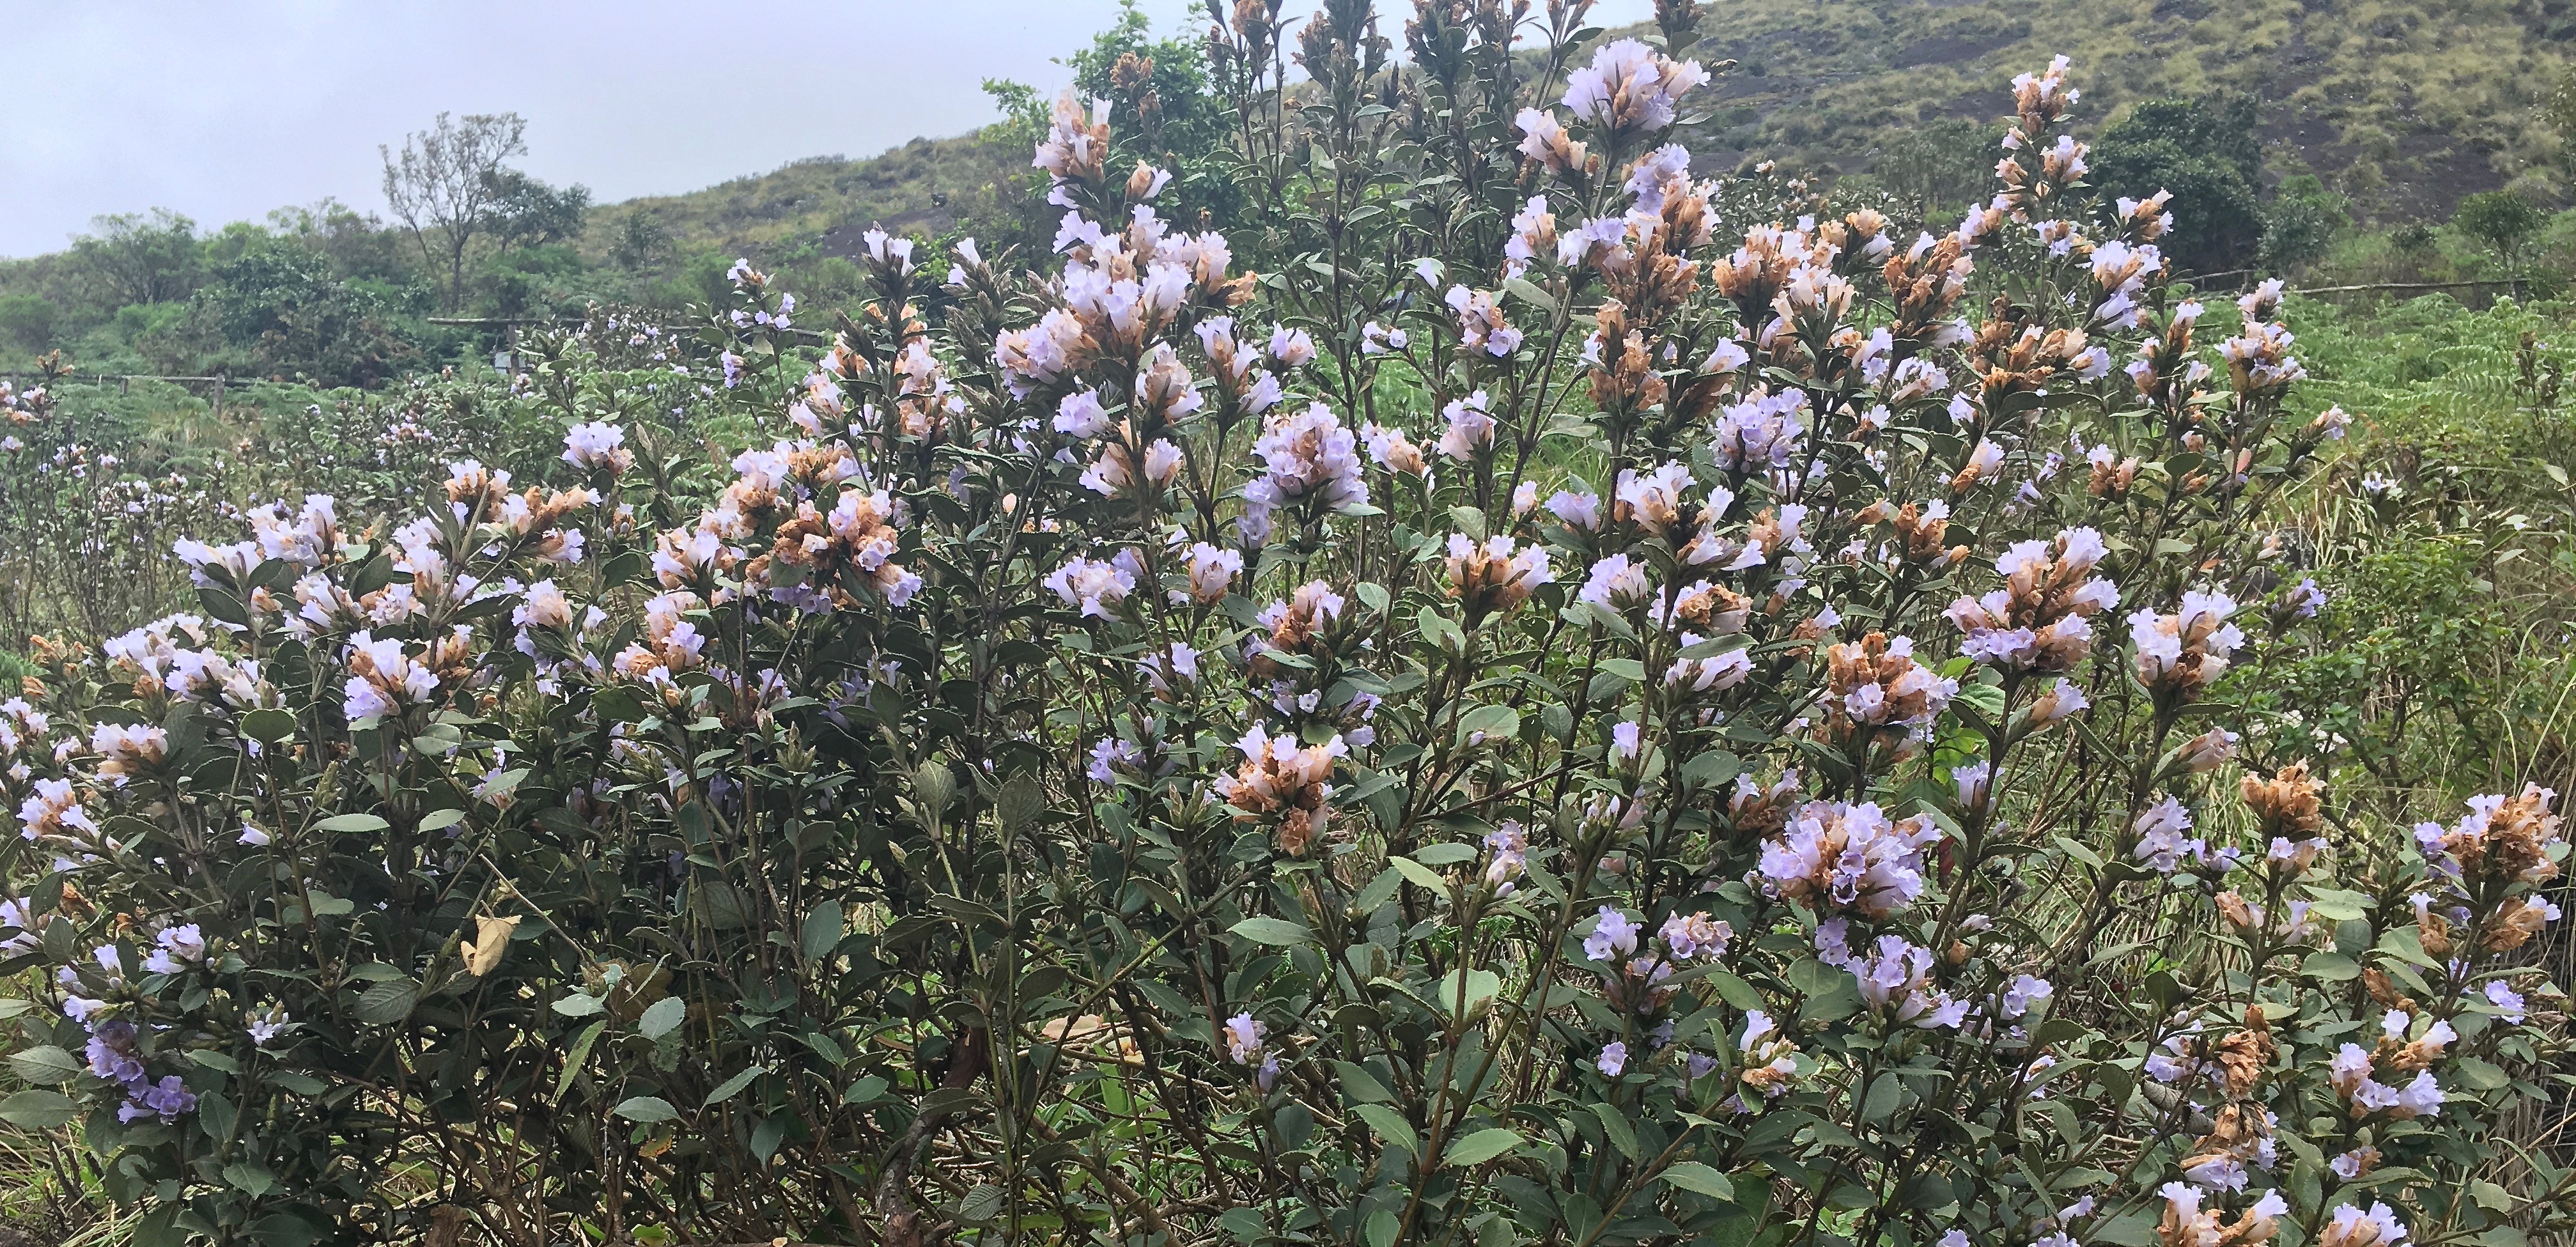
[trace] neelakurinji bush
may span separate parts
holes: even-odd
[[[32,975],[0,1119],[77,1130],[146,1243],[697,1241],[1607,1244],[2510,1247],[2576,1219],[2572,1171],[2499,1123],[2564,1093],[2565,996],[2524,958],[2568,849],[2551,792],[2507,792],[2411,830],[2336,801],[2333,752],[2272,756],[2231,697],[2247,657],[2295,643],[2319,604],[2278,507],[2344,419],[2284,414],[2300,369],[2266,286],[2223,338],[2166,275],[2161,202],[2094,202],[2065,64],[2017,78],[1996,196],[1951,233],[1907,241],[1875,210],[1818,216],[1765,181],[1696,180],[1670,135],[1709,71],[1636,39],[1590,48],[1580,5],[1550,6],[1536,63],[1508,56],[1520,10],[1430,0],[1396,63],[1364,0],[1334,0],[1292,36],[1310,83],[1282,87],[1289,32],[1257,2],[1220,16],[1209,59],[1236,108],[1245,184],[1281,188],[1253,274],[1217,229],[1160,218],[1161,170],[1122,167],[1100,111],[1063,100],[1035,154],[1063,223],[1042,267],[960,243],[944,269],[872,233],[864,308],[822,321],[745,264],[717,317],[720,415],[766,431],[725,464],[613,393],[614,333],[556,343],[533,388],[567,430],[558,457],[454,464],[430,505],[361,515],[325,495],[251,511],[237,540],[179,542],[203,605],[88,650],[51,643],[0,734],[24,839],[10,842],[5,967]]]

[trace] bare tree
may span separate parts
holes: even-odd
[[[448,302],[451,307],[461,303],[465,257],[472,240],[490,226],[499,208],[502,162],[527,150],[523,137],[525,120],[515,113],[467,115],[459,120],[441,112],[431,130],[410,134],[398,155],[388,147],[379,147],[385,164],[384,189],[391,208],[420,245],[426,263],[438,268],[442,251],[449,274]]]

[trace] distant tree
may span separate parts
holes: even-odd
[[[1043,130],[1048,122],[1049,104],[1035,87],[1008,79],[985,78],[981,80],[981,88],[1002,118],[987,128],[988,137],[1015,141]]]
[[[2155,99],[2142,102],[2100,136],[2092,151],[2090,180],[2107,198],[2145,198],[2161,191],[2170,192],[2176,227],[2161,248],[2186,271],[2204,274],[2241,270],[2257,262],[2266,224],[2257,188],[2261,172],[2261,150],[2256,136],[2257,102],[2249,96]]]
[[[147,214],[114,214],[95,217],[91,222],[94,233],[73,238],[73,262],[107,287],[109,309],[129,304],[166,302],[187,298],[202,274],[199,245],[193,220],[164,208],[156,208]]]
[[[2280,273],[2323,257],[2336,237],[2352,226],[2346,198],[2327,190],[2315,174],[2301,174],[2284,179],[2264,215],[2265,229],[2259,253],[2259,265],[2268,270]]]
[[[14,293],[0,297],[0,339],[30,353],[43,351],[51,345],[58,319],[58,309],[51,301],[32,293]]]
[[[249,249],[239,257],[217,266],[192,305],[192,327],[198,339],[264,374],[308,377],[322,384],[370,386],[382,383],[417,352],[388,323],[385,306],[375,294],[337,279],[327,258],[297,238],[279,238]]]
[[[2543,225],[2544,215],[2535,205],[2512,191],[2494,191],[2471,195],[2460,201],[2455,211],[2453,223],[2460,231],[2494,251],[2509,271],[2514,268],[2522,245]]]
[[[292,236],[326,257],[342,280],[361,280],[409,286],[421,280],[419,266],[403,257],[402,231],[387,227],[382,220],[327,197],[311,205],[276,209],[267,215],[270,230],[280,236]]]
[[[409,230],[431,268],[444,268],[448,276],[448,306],[462,304],[466,254],[474,239],[492,230],[502,206],[497,176],[508,158],[526,153],[523,118],[514,113],[468,115],[459,120],[441,112],[430,130],[410,134],[398,156],[390,147],[379,147],[384,164],[384,192],[396,218]]]
[[[1944,118],[1911,129],[1885,147],[1874,166],[1881,183],[1892,193],[1912,204],[1917,212],[1927,214],[1944,208],[1959,208],[1979,197],[1980,190],[1991,180],[2000,128],[1959,118]]]
[[[1203,40],[1194,36],[1151,40],[1150,21],[1135,0],[1121,0],[1121,16],[1088,47],[1068,57],[1078,95],[1112,102],[1113,140],[1136,156],[1170,167],[1185,188],[1206,195],[1228,195],[1234,183],[1213,161],[1227,135],[1223,104],[1211,88]]]
[[[612,263],[629,272],[637,272],[651,267],[669,251],[671,240],[657,213],[639,207],[630,210],[620,219],[616,236],[609,249],[609,257]]]
[[[515,169],[497,168],[487,174],[494,205],[493,237],[505,248],[543,245],[575,239],[583,232],[592,192],[578,184],[557,188]]]
[[[1192,228],[1201,209],[1219,220],[1239,219],[1245,194],[1223,157],[1227,120],[1209,75],[1205,42],[1195,34],[1155,40],[1150,19],[1135,0],[1122,0],[1119,16],[1087,46],[1063,61],[1075,72],[1071,91],[1079,100],[1109,102],[1114,166],[1122,169],[1141,159],[1172,172],[1175,182],[1154,203],[1160,217]],[[1020,192],[1045,178],[1030,172],[1011,184],[996,186],[990,204],[970,214],[964,231],[981,237],[990,255],[1007,245],[1043,252],[1049,244],[1062,211]],[[987,140],[1024,151],[1047,124],[1049,104],[1037,89],[1009,80],[987,79],[982,88],[1004,117],[983,132]]]
[[[2576,157],[2576,68],[2563,73],[2535,110],[2538,118],[2558,135],[2562,144],[2562,155]]]

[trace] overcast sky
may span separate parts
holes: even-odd
[[[207,227],[333,196],[360,210],[382,211],[379,147],[427,125],[437,113],[516,112],[528,119],[526,169],[547,181],[584,183],[600,201],[691,190],[816,154],[871,155],[920,135],[953,135],[993,119],[979,80],[1008,77],[1055,91],[1069,76],[1053,63],[1111,21],[1117,0],[353,0],[233,0],[145,3],[111,0],[0,0],[9,85],[0,118],[0,257],[58,250],[95,215],[168,206]],[[1160,33],[1198,28],[1204,0],[1143,0]],[[1650,16],[1652,0],[1603,0],[1595,19],[1611,25]],[[1401,0],[1380,0],[1382,13],[1410,10]]]

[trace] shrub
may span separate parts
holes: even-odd
[[[2511,191],[2491,191],[2468,196],[2459,203],[2454,215],[2454,227],[2496,252],[2509,271],[2512,267],[2522,245],[2545,223],[2545,215],[2527,199]]]
[[[1160,172],[1108,164],[1106,122],[1068,98],[1036,151],[1063,215],[1054,272],[1021,273],[962,244],[943,269],[879,231],[866,240],[867,303],[825,323],[745,263],[709,324],[711,428],[759,430],[728,462],[674,430],[621,367],[674,366],[641,331],[554,343],[531,393],[566,433],[559,453],[453,463],[429,507],[361,512],[325,496],[253,511],[237,541],[179,544],[202,605],[88,650],[50,644],[9,718],[13,967],[38,974],[0,1118],[78,1130],[145,1241],[302,1242],[481,1232],[508,1243],[747,1238],[1637,1243],[2496,1244],[2566,1222],[2576,1178],[2497,1123],[2556,1088],[2564,996],[2521,961],[2567,849],[2549,792],[2504,793],[2412,834],[2336,798],[2334,741],[2303,757],[2242,732],[2241,669],[2305,627],[2316,598],[2280,574],[2281,503],[2344,419],[2284,415],[2300,370],[2267,285],[2213,353],[2201,303],[2168,286],[2160,203],[2093,230],[2064,64],[2018,78],[2001,194],[1946,236],[1897,240],[1874,212],[1813,219],[1799,187],[1694,181],[1668,135],[1705,72],[1627,39],[1577,57],[1559,9],[1528,108],[1494,29],[1427,5],[1396,65],[1364,0],[1336,0],[1295,36],[1311,85],[1282,98],[1276,27],[1250,4],[1216,35],[1249,185],[1282,186],[1276,274],[1238,272],[1224,236],[1159,218]]]
[[[2267,224],[2256,190],[2261,162],[2256,134],[2257,102],[2249,96],[2210,99],[2167,98],[2144,101],[2104,133],[2092,162],[2097,183],[2108,193],[2139,199],[2166,192],[2181,225],[2167,244],[2174,260],[2188,272],[2207,274],[2241,271],[2256,260]]]

